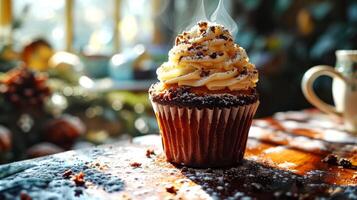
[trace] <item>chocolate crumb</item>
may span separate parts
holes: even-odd
[[[215,27],[213,26],[211,26],[210,29],[214,34],[215,32]]]
[[[134,163],[130,163],[130,166],[134,168],[138,168],[141,167],[142,164],[138,162],[132,162]]]
[[[350,160],[343,158],[342,157],[339,161],[339,165],[343,166],[345,168],[351,168],[352,166],[352,164]]]
[[[200,22],[198,23],[199,27],[205,27],[209,24],[206,22]]]
[[[75,182],[76,186],[83,186],[85,183],[84,178],[84,174],[85,173],[81,172],[77,174],[72,177],[72,180]]]
[[[224,35],[222,33],[220,36],[219,34],[219,39],[223,39],[227,41],[228,39],[229,38]]]
[[[240,73],[241,75],[245,75],[248,74],[248,71],[245,67]]]
[[[217,56],[217,54],[215,53],[213,53],[209,56],[213,59],[215,59]]]
[[[152,155],[156,155],[154,151],[155,150],[149,149],[147,149],[146,152],[146,156],[147,158],[151,158]]]
[[[218,54],[219,56],[223,56],[225,54],[223,52],[219,52]]]
[[[177,46],[180,42],[180,41],[179,37],[176,37],[175,45]]]
[[[197,53],[197,56],[201,58],[202,57],[205,55],[200,51]]]
[[[27,193],[23,192],[21,192],[20,196],[20,200],[32,200],[32,199]]]
[[[345,158],[341,158],[339,159],[337,155],[333,154],[329,154],[329,155],[325,157],[322,161],[323,162],[325,162],[329,164],[336,165],[337,165],[342,168],[352,168],[353,165],[352,165],[351,161]]]
[[[202,35],[206,33],[206,29],[201,29],[199,30]]]
[[[70,178],[70,177],[72,174],[72,170],[70,169],[66,170],[62,175],[62,177],[66,179]]]
[[[166,191],[169,193],[176,195],[178,190],[173,186],[169,187],[166,187]]]
[[[325,157],[322,161],[327,163],[330,164],[337,165],[337,156],[333,154],[329,154],[329,155]]]
[[[83,194],[83,190],[82,190],[78,188],[74,190],[75,194],[73,194],[77,197],[81,196]]]
[[[209,75],[211,73],[208,71],[202,70],[200,74],[200,77],[205,77]]]

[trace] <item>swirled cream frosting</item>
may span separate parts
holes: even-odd
[[[227,88],[232,91],[255,88],[258,80],[258,73],[254,65],[250,61],[244,49],[235,43],[230,32],[221,25],[208,22],[200,22],[188,31],[178,35],[176,39],[175,46],[170,50],[168,61],[162,64],[157,70],[158,79],[163,83],[167,85],[176,84],[180,86],[185,86],[198,87],[205,86],[210,90],[219,90]]]

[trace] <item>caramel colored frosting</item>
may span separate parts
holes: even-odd
[[[221,25],[207,22],[200,22],[189,31],[178,35],[176,39],[175,46],[169,51],[169,60],[161,65],[157,71],[158,78],[163,84],[168,85],[175,84],[182,86],[200,87],[205,86],[210,90],[216,90],[229,89],[230,91],[243,90],[251,88],[255,88],[258,80],[258,73],[254,65],[250,61],[244,49],[235,43],[230,32]]]

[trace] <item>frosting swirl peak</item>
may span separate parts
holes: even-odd
[[[254,65],[249,62],[249,59],[244,49],[235,43],[232,36],[229,31],[222,26],[214,23],[204,22],[200,22],[188,32],[184,32],[176,37],[175,46],[169,51],[169,60],[161,65],[157,71],[158,79],[165,84],[175,84],[194,87],[206,86],[210,90],[218,90],[227,88],[232,91],[255,88],[258,80],[258,73]]]

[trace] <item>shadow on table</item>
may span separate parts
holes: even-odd
[[[316,197],[326,197],[336,199],[347,199],[349,195],[357,195],[357,188],[352,186],[350,187],[344,187],[336,185],[330,185],[323,182],[321,177],[322,175],[319,171],[304,176],[298,175],[288,171],[281,170],[267,166],[257,162],[248,160],[244,160],[240,166],[234,168],[224,169],[195,169],[183,167],[178,167],[186,177],[202,187],[204,191],[213,196],[221,197],[226,199],[228,198],[239,199],[245,196],[255,197],[259,199],[313,199]]]

